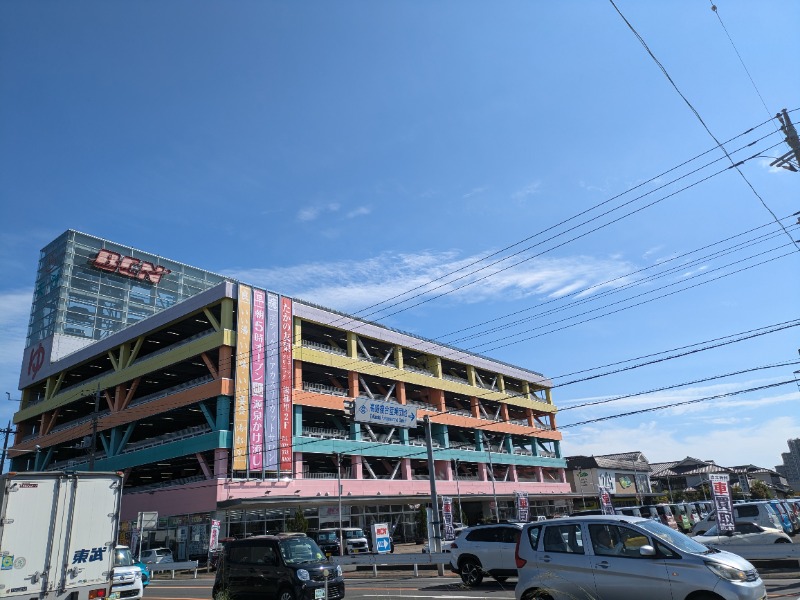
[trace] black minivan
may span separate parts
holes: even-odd
[[[327,586],[327,600],[341,600],[346,593],[341,567],[329,562],[316,543],[304,534],[279,534],[253,537],[229,542],[225,545],[212,590],[214,600],[324,600]]]

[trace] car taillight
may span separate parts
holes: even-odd
[[[527,561],[520,557],[519,551],[520,547],[521,535],[517,542],[515,548],[515,560],[517,568],[519,569],[524,567]]]
[[[98,588],[100,589],[89,590],[89,599],[94,600],[98,598],[105,598],[107,595],[107,590],[104,588]]]

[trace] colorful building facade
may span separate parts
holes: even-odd
[[[22,403],[14,418],[17,430],[11,453],[13,470],[79,469],[120,470],[126,474],[122,518],[130,522],[142,511],[158,511],[162,524],[149,534],[151,543],[169,543],[179,554],[197,554],[211,518],[222,520],[221,537],[279,530],[300,509],[313,527],[342,523],[366,527],[376,519],[392,522],[399,537],[413,537],[415,509],[430,500],[430,479],[424,422],[430,420],[437,494],[456,498],[469,520],[513,516],[515,492],[527,492],[533,516],[561,511],[569,492],[549,380],[541,374],[467,352],[102,239],[69,230],[45,248],[41,254],[20,381]]]

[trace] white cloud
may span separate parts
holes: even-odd
[[[258,285],[273,286],[275,281],[280,281],[283,293],[343,311],[357,310],[376,301],[400,294],[407,298],[447,293],[449,302],[475,303],[490,300],[511,300],[536,295],[557,297],[584,285],[598,284],[611,277],[618,277],[631,270],[631,265],[621,261],[593,259],[589,257],[550,259],[537,258],[523,263],[507,271],[499,271],[507,265],[503,263],[466,276],[481,265],[470,266],[484,255],[460,257],[456,252],[421,253],[413,254],[386,253],[360,261],[321,262],[276,269],[228,270],[226,274]],[[522,257],[516,256],[511,262],[519,262]]]
[[[488,190],[488,187],[484,186],[482,187],[474,188],[462,196],[462,199],[467,199],[473,196],[478,195]]]
[[[372,212],[372,208],[367,206],[361,206],[347,213],[347,218],[353,218],[361,216],[366,216]]]
[[[336,212],[340,209],[340,205],[337,203],[329,203],[324,205],[317,205],[305,207],[298,211],[297,218],[299,221],[306,222],[315,220],[323,214],[326,213],[332,213]]]
[[[540,193],[541,185],[541,181],[536,181],[529,184],[521,189],[517,191],[512,194],[512,198],[516,200],[522,200],[530,196],[536,195]]]

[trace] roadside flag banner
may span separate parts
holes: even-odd
[[[611,491],[609,487],[598,486],[599,503],[603,514],[611,515],[615,514],[613,504],[611,498]]]
[[[528,493],[523,491],[515,491],[515,503],[518,522],[527,522],[529,517],[529,506]]]
[[[211,520],[211,529],[209,539],[209,553],[215,551],[219,541],[220,521],[218,520]]]
[[[455,539],[453,512],[453,506],[452,497],[442,497],[442,512],[444,524],[444,540],[451,540]]]
[[[710,474],[709,478],[717,516],[717,527],[719,531],[733,531],[735,527],[734,519],[732,511],[732,505],[729,484],[729,476],[726,474]]]

